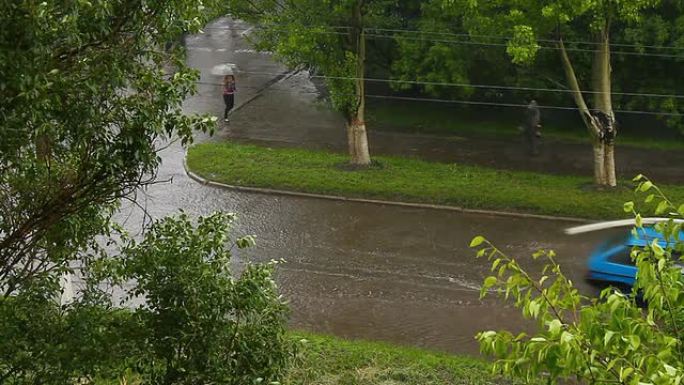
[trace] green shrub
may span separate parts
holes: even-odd
[[[597,384],[679,384],[684,376],[684,346],[681,341],[684,328],[684,281],[679,260],[684,248],[684,241],[679,237],[682,226],[679,220],[684,216],[684,205],[677,207],[662,194],[651,182],[640,176],[637,191],[647,194],[644,201],[650,205],[656,204],[655,215],[669,213],[670,219],[655,225],[667,247],[653,240],[646,247],[633,249],[632,254],[638,269],[635,287],[630,295],[611,288],[604,290],[600,298],[588,298],[580,294],[555,261],[553,251],[539,250],[532,258],[544,258],[549,261],[540,278],[534,278],[523,269],[515,259],[506,255],[482,237],[476,237],[470,245],[479,248],[478,256],[487,256],[492,262],[493,276],[486,278],[482,290],[483,296],[492,291],[513,300],[524,316],[537,321],[538,329],[534,335],[516,334],[506,331],[485,331],[478,335],[482,351],[497,357],[496,367],[503,372],[530,380],[546,377],[551,384],[561,380],[578,380],[582,383]],[[627,202],[624,210],[635,214],[635,228],[643,227],[641,216],[636,213],[633,202]]]
[[[200,219],[195,228],[185,214],[156,223],[140,244],[133,244],[124,251],[125,278],[137,282],[129,292],[131,296],[142,296],[145,301],[135,312],[134,316],[145,333],[141,352],[139,372],[145,383],[156,384],[244,384],[269,383],[279,380],[292,354],[291,347],[285,336],[287,310],[271,277],[271,265],[248,265],[238,278],[231,275],[231,248],[247,248],[252,242],[251,238],[242,238],[229,243],[227,229],[233,218],[222,213]]]

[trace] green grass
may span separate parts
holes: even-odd
[[[292,385],[421,385],[477,385],[506,384],[511,382],[492,374],[490,365],[481,360],[426,351],[412,348],[393,346],[381,343],[357,341],[349,341],[332,337],[308,334],[297,334],[296,337],[307,340],[302,348],[297,361],[290,371],[285,383]]]
[[[367,341],[349,340],[331,336],[301,332],[290,332],[289,336],[298,345],[296,357],[288,369],[283,385],[513,385],[513,381],[492,373],[491,365],[484,360],[465,356],[459,356],[414,348]],[[137,385],[143,382],[132,370],[126,374],[126,384]],[[124,382],[96,379],[95,385],[118,385]]]
[[[384,131],[447,136],[464,136],[486,138],[493,138],[510,140],[520,136],[517,127],[522,124],[523,115],[510,110],[507,114],[497,113],[487,115],[449,106],[430,104],[410,104],[399,102],[391,103],[373,103],[368,106],[367,120],[372,128]],[[665,138],[654,138],[652,130],[646,130],[644,135],[637,135],[627,132],[619,132],[618,144],[641,148],[667,150],[677,150],[684,149],[684,141],[681,137]],[[576,122],[553,123],[543,120],[543,127],[542,131],[545,138],[572,143],[589,143],[590,139],[578,116]]]
[[[528,172],[501,171],[483,167],[436,163],[396,157],[375,157],[381,166],[359,171],[347,171],[339,166],[348,161],[345,155],[326,152],[295,149],[274,149],[250,145],[211,142],[193,146],[188,152],[187,164],[191,170],[208,179],[233,185],[281,189],[295,191],[389,200],[443,204],[476,209],[489,209],[590,218],[612,218],[623,217],[622,206],[624,202],[635,199],[632,190],[599,191],[583,188],[591,183],[591,178],[551,175]],[[684,202],[684,186],[660,186],[676,202]]]

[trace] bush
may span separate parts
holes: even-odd
[[[132,379],[135,384],[173,385],[188,384],[266,384],[279,381],[293,353],[293,347],[285,335],[287,309],[271,277],[272,265],[249,265],[237,278],[230,273],[231,249],[250,247],[254,243],[251,237],[229,240],[226,233],[233,217],[221,213],[200,219],[195,227],[185,215],[156,222],[140,243],[131,241],[123,248],[119,258],[99,261],[84,270],[88,283],[75,301],[67,305],[59,305],[59,284],[51,280],[26,288],[15,296],[0,298],[0,383],[18,384],[117,383],[123,378]],[[107,282],[123,286],[127,299],[139,299],[143,304],[134,309],[111,307],[111,296],[103,294],[112,287]]]
[[[506,331],[484,331],[477,336],[483,351],[496,357],[496,368],[503,372],[532,380],[547,377],[550,383],[572,379],[591,384],[680,384],[684,375],[684,346],[681,339],[684,326],[684,283],[681,266],[676,265],[684,248],[684,241],[680,237],[682,225],[678,220],[684,216],[684,205],[677,207],[670,201],[648,180],[639,176],[637,191],[646,194],[644,201],[650,204],[657,203],[655,215],[670,213],[670,220],[655,225],[668,247],[663,247],[655,239],[644,248],[636,248],[631,252],[638,269],[636,284],[632,294],[626,294],[611,288],[604,290],[599,299],[591,299],[581,295],[564,275],[555,260],[553,251],[539,250],[532,258],[545,258],[548,262],[542,277],[534,278],[523,269],[516,260],[506,255],[482,237],[476,237],[470,245],[479,248],[478,256],[487,256],[492,262],[492,270],[496,274],[485,279],[481,294],[492,291],[513,300],[524,316],[537,321],[538,330],[534,335],[516,334]],[[635,227],[643,227],[641,216],[636,213],[633,202],[628,202],[624,209],[635,214]]]
[[[137,355],[137,341],[127,337],[137,328],[129,311],[112,309],[104,305],[78,302],[68,306],[62,306],[44,293],[53,293],[43,288],[32,288],[14,296],[0,299],[0,383],[17,385],[22,384],[32,384],[59,385],[102,378],[117,379],[132,362],[130,358]]]
[[[156,223],[140,244],[133,244],[124,251],[125,278],[136,281],[136,285],[129,292],[129,296],[142,296],[146,302],[133,313],[145,334],[139,371],[146,384],[249,384],[274,382],[279,380],[291,355],[291,347],[285,336],[286,308],[271,277],[271,265],[248,265],[239,278],[232,277],[230,269],[230,251],[232,247],[245,248],[252,244],[251,238],[242,238],[229,243],[225,232],[232,218],[222,213],[199,219],[198,225],[194,228],[185,214]]]

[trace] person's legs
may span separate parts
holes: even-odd
[[[230,94],[229,96],[228,94],[228,104],[227,104],[229,111],[233,111],[232,110],[234,107],[234,94]]]
[[[231,95],[225,95],[224,93],[223,97],[225,106],[224,113],[224,120],[226,120],[228,116],[228,114],[232,107],[230,104],[230,96],[233,96]]]
[[[536,156],[540,154],[539,147],[539,139],[536,134],[528,129],[527,128],[523,135],[527,154],[530,156]]]

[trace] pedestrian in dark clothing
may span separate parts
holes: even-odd
[[[527,107],[525,124],[523,128],[523,133],[529,154],[534,156],[539,154],[539,144],[541,136],[541,115],[540,110],[536,101],[532,100]]]
[[[236,91],[236,87],[235,76],[231,75],[224,76],[223,89],[223,97],[225,105],[224,116],[224,121],[229,122],[228,116],[229,112],[233,109],[234,105],[234,95]]]

